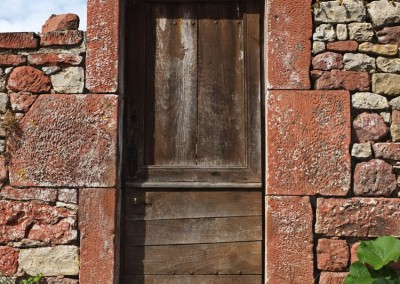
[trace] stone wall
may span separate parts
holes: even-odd
[[[79,185],[71,182],[72,178],[56,181],[58,171],[64,171],[61,176],[73,176],[75,164],[67,165],[73,161],[78,146],[67,146],[71,141],[81,139],[79,131],[75,127],[85,127],[85,123],[76,124],[76,116],[82,111],[79,101],[88,101],[83,94],[87,92],[85,88],[85,46],[84,33],[78,30],[79,20],[76,15],[69,14],[50,18],[40,34],[30,33],[0,33],[0,110],[1,116],[0,139],[0,179],[1,183],[0,196],[0,283],[11,283],[28,275],[44,274],[47,283],[62,283],[69,284],[78,283],[79,265],[79,248],[78,213]],[[57,169],[49,169],[49,164]],[[63,142],[58,139],[68,138]]]
[[[351,188],[344,197],[318,198],[316,202],[316,213],[315,236],[318,240],[316,244],[316,263],[321,284],[334,283],[342,283],[349,265],[357,259],[356,250],[359,239],[367,239],[385,235],[400,236],[400,229],[398,222],[400,215],[399,185],[400,181],[400,142],[400,122],[400,60],[399,55],[400,33],[400,3],[384,0],[374,1],[344,0],[342,4],[338,1],[324,1],[314,4],[313,10],[314,22],[311,78],[313,87],[318,90],[347,90],[351,99],[351,123],[352,127],[351,150]],[[326,104],[326,108],[333,107]]]

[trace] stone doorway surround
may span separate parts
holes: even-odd
[[[265,6],[264,37],[263,49],[264,59],[264,98],[267,93],[296,93],[300,90],[310,90],[309,68],[311,52],[312,16],[310,12],[311,0],[273,0],[267,2]],[[120,188],[117,181],[115,188],[101,188],[85,189],[81,192],[80,219],[81,240],[80,283],[86,284],[93,283],[119,283],[119,245],[118,241],[119,199]],[[123,31],[122,20],[125,2],[117,0],[88,0],[87,53],[87,66],[86,73],[87,87],[90,93],[118,95],[120,103],[120,113],[123,106],[123,95],[124,91],[121,72],[124,59],[119,55],[123,53]],[[273,216],[267,220],[266,252],[267,256],[266,267],[267,279],[285,265],[278,257],[274,260],[267,255],[276,253],[275,249],[279,249],[282,256],[289,252],[287,260],[296,262],[299,269],[293,272],[304,277],[304,283],[313,278],[312,241],[312,223],[309,219],[312,215],[310,202],[307,197],[282,197],[280,202],[274,197],[269,205],[279,209],[288,202],[294,205],[296,212],[304,218],[305,229],[302,241],[293,234],[293,240],[285,244],[279,242],[287,235],[271,235],[267,229],[273,225]],[[274,195],[288,195],[277,191]],[[269,283],[278,283],[271,279]],[[267,148],[268,156],[272,154]],[[293,250],[300,253],[294,255]],[[272,247],[277,245],[281,247]]]

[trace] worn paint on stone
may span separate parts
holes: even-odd
[[[318,234],[323,234],[327,236],[368,237],[377,237],[386,235],[390,235],[400,237],[400,228],[397,223],[400,217],[400,199],[396,198],[362,198],[340,199],[331,199],[319,198],[317,201],[317,211],[315,231]]]
[[[11,159],[9,168],[11,186],[96,186],[101,187],[114,186],[116,179],[117,97],[112,95],[41,95],[32,106],[28,113],[21,119],[20,128],[10,139],[9,146]]]
[[[350,186],[350,155],[349,151],[350,137],[350,96],[347,91],[271,91],[268,96],[267,105],[268,113],[267,122],[268,126],[267,151],[268,160],[267,165],[267,193],[285,195],[312,195],[318,193],[324,195],[346,195]]]

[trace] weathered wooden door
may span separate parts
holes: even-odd
[[[203,1],[182,0],[176,1],[162,0],[158,1],[136,0],[126,5],[125,61],[126,67],[124,165],[124,185],[122,255],[122,278],[125,283],[262,283],[262,222],[260,104],[260,4],[257,0],[235,1]]]

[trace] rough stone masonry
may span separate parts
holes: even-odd
[[[79,191],[86,187],[115,186],[115,173],[117,101],[115,96],[88,94],[85,85],[85,62],[86,50],[84,33],[78,30],[80,18],[73,14],[53,15],[46,21],[40,34],[30,33],[0,33],[0,111],[1,115],[0,144],[0,279],[12,283],[29,275],[43,274],[48,283],[77,284],[78,280],[80,261],[80,237],[78,226]]]
[[[351,189],[345,197],[337,198],[317,198],[315,233],[318,240],[316,252],[317,267],[321,284],[342,283],[349,265],[356,259],[355,251],[352,247],[356,246],[359,239],[373,238],[384,235],[400,236],[398,222],[400,215],[399,185],[400,181],[400,62],[399,54],[400,38],[400,3],[385,0],[375,1],[345,0],[341,4],[337,1],[324,1],[313,4],[313,15],[314,25],[311,69],[312,86],[318,90],[348,90],[351,98],[351,113],[352,135],[351,153],[352,161],[352,178]]]

